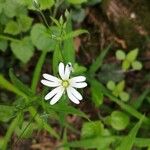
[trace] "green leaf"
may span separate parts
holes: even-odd
[[[3,4],[4,6],[3,2],[0,6],[0,14],[1,14],[3,10]]]
[[[62,49],[61,51],[59,43],[57,45],[56,43],[56,47],[53,54],[53,72],[56,76],[56,74],[58,70],[58,66],[60,62],[63,62],[62,51],[61,53]]]
[[[101,136],[104,131],[104,126],[101,121],[93,121],[91,122],[85,122],[83,125],[81,133],[81,137],[84,139],[85,138],[91,138],[99,136]]]
[[[88,33],[88,31],[83,29],[77,29],[79,30],[72,31],[67,34],[63,37],[63,41],[64,40],[76,37],[82,34],[87,33]]]
[[[17,22],[10,20],[12,21],[9,21],[6,25],[5,30],[4,28],[4,33],[13,34],[11,35],[16,35],[20,33],[20,31],[19,26]]]
[[[12,92],[25,98],[26,98],[26,95],[16,87],[13,85],[8,81],[0,74],[0,87],[5,88],[7,90]]]
[[[117,50],[116,53],[116,58],[119,60],[124,60],[126,56],[125,52],[122,50]]]
[[[66,105],[62,105],[58,103],[57,105],[53,105],[53,106],[45,104],[44,107],[47,111],[47,112],[53,110],[57,112],[66,114],[67,115],[68,114],[77,115],[82,117],[88,120],[89,120],[88,117],[85,113],[80,110],[75,108],[76,107]]]
[[[126,128],[129,123],[129,119],[128,115],[127,115],[124,113],[120,111],[113,111],[111,115],[110,122],[112,127],[117,130],[124,130]]]
[[[144,101],[145,99],[146,101],[146,98],[150,92],[150,91],[149,87],[148,89],[144,90],[142,93],[137,99],[132,101],[132,105],[135,109],[139,109],[142,105]]]
[[[39,80],[41,73],[42,67],[44,63],[46,56],[47,52],[42,52],[42,53],[36,65],[33,75],[31,87],[33,93],[35,94],[36,92],[36,88],[39,81]]]
[[[16,127],[17,127],[20,120],[20,112],[15,119],[9,124],[9,127],[4,138],[4,140],[1,148],[3,149],[1,150],[6,150],[8,145],[9,140],[10,140],[13,133]]]
[[[97,108],[98,107],[103,103],[103,94],[101,90],[101,86],[98,84],[100,83],[95,80],[92,80],[91,82],[91,86],[92,100]]]
[[[108,81],[106,86],[107,86],[108,89],[112,91],[115,89],[115,85],[116,86],[114,81]]]
[[[21,134],[21,138],[30,138],[35,128],[36,130],[37,126],[37,125],[33,123],[24,121],[21,128],[17,127],[15,130],[15,132],[18,136],[18,138]]]
[[[19,80],[14,74],[12,69],[9,70],[9,75],[13,84],[20,90],[27,95],[31,97],[33,96],[33,93],[30,88]]]
[[[87,139],[82,139],[84,140],[70,142],[65,144],[65,146],[67,146],[71,148],[71,147],[73,148],[77,148],[92,149],[98,149],[98,148],[103,150],[104,149],[106,150],[106,146],[107,147],[116,140],[115,139],[114,137],[108,137],[102,136],[100,137],[93,138]]]
[[[70,3],[76,5],[77,4],[81,4],[87,2],[87,0],[66,0]]]
[[[33,43],[39,50],[46,51],[52,51],[55,47],[56,42],[52,39],[50,38],[50,34],[47,32],[49,32],[48,30],[44,25],[40,24],[36,24],[32,27],[31,34],[31,38]]]
[[[19,42],[11,42],[11,48],[15,56],[24,63],[26,63],[30,60],[34,53],[34,48],[30,39],[30,37],[26,37]]]
[[[125,86],[125,81],[124,80],[120,81],[116,86],[118,94],[119,93],[120,93],[124,90]]]
[[[27,14],[27,10],[24,6],[20,5],[17,1],[16,3],[16,0],[10,1],[12,0],[6,0],[5,4],[4,5],[4,9],[3,9],[5,14],[7,15],[5,16],[12,18],[16,16],[18,16],[22,14],[26,15]]]
[[[137,47],[136,49],[132,50],[127,54],[126,59],[128,61],[131,63],[132,62],[135,60],[136,60],[139,50]]]
[[[32,117],[34,117],[36,118],[34,118],[39,125],[40,125],[52,135],[58,139],[59,137],[59,136],[51,126],[45,122],[37,112],[35,108],[33,107],[29,107],[28,109]],[[26,102],[28,102],[28,98],[27,95],[26,95],[21,91],[18,89],[4,78],[1,74],[0,76],[0,86],[8,90],[9,91],[10,91],[18,95],[23,97],[24,99],[25,97]],[[36,117],[35,116],[36,114]]]
[[[68,39],[64,40],[63,53],[64,58],[66,63],[71,62],[73,64],[75,61],[75,50],[74,45],[73,38]],[[72,24],[70,15],[68,15],[66,27],[65,31],[66,29],[66,33],[70,33],[72,30]]]
[[[127,102],[128,101],[130,96],[129,95],[128,93],[123,91],[123,92],[120,93],[119,96],[122,101]]]
[[[129,61],[125,59],[122,63],[122,68],[125,72],[126,71],[130,68],[130,62]]]
[[[135,141],[137,133],[139,129],[140,128],[143,121],[144,117],[141,117],[141,118],[138,123],[134,126],[127,136],[125,137],[124,138],[121,143],[120,146],[115,150],[131,150]]]
[[[5,52],[8,46],[8,42],[5,40],[1,40],[0,38],[0,50],[4,52]]]
[[[33,19],[25,15],[20,15],[18,20],[21,31],[25,32],[29,30],[32,24]]]
[[[124,103],[110,93],[111,92],[107,89],[100,83],[102,92],[103,92],[105,96],[109,97],[111,101],[115,102],[117,104],[124,110],[131,114],[133,116],[139,119],[141,119],[141,118],[143,115],[131,106]],[[148,124],[149,126],[150,124],[150,119],[148,117],[144,116],[144,122]]]
[[[142,63],[139,61],[133,61],[135,62],[131,62],[133,63],[131,64],[133,69],[136,70],[141,70],[142,68]]]
[[[104,48],[100,54],[92,64],[90,67],[89,72],[90,74],[94,74],[102,65],[104,59],[110,49],[110,48],[112,44],[110,44],[105,50]]]
[[[40,9],[42,10],[49,9],[54,5],[55,1],[53,0],[38,0],[40,5]]]
[[[7,122],[14,117],[15,107],[6,105],[0,105],[0,121],[5,122]]]
[[[87,71],[87,68],[83,66],[78,65],[80,64],[75,63],[73,66],[74,72],[71,74],[75,75],[79,75],[82,74]]]

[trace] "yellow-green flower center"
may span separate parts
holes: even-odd
[[[66,88],[69,86],[69,82],[67,80],[63,80],[62,82],[62,86]]]

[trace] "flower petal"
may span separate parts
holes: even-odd
[[[79,104],[80,103],[78,99],[72,94],[70,88],[67,88],[67,94],[70,100],[76,104]]]
[[[81,94],[75,89],[72,87],[68,87],[71,92],[77,99],[82,100],[83,98]]]
[[[83,88],[87,86],[87,83],[85,82],[79,82],[81,83],[73,82],[75,83],[70,83],[70,87],[71,86],[75,88]]]
[[[57,92],[57,94],[51,99],[50,104],[53,105],[57,102],[58,102],[58,101],[62,96],[64,92],[65,89],[61,86],[59,92]]]
[[[54,89],[45,96],[45,100],[49,100],[50,99],[55,95],[61,91],[62,87],[63,86],[60,86]]]
[[[64,81],[65,77],[65,67],[63,63],[61,61],[59,64],[59,74],[60,76]]]
[[[61,83],[48,81],[49,80],[41,80],[41,83],[46,86],[51,87],[56,87],[61,85]]]
[[[56,77],[49,74],[44,73],[43,76],[44,78],[48,80],[53,82],[57,82],[57,83],[62,81]]]
[[[86,77],[84,76],[76,76],[78,77],[74,77],[69,80],[70,82],[71,83],[82,82],[86,80]]]
[[[71,72],[69,65],[67,64],[65,68],[65,80],[68,80]]]

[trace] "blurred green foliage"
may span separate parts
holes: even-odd
[[[0,103],[0,125],[5,127],[6,131],[4,136],[0,138],[0,149],[5,150],[10,148],[9,143],[13,134],[15,134],[18,138],[15,144],[24,138],[28,138],[32,136],[33,131],[37,131],[42,130],[46,131],[57,140],[61,142],[60,146],[67,150],[73,148],[105,150],[109,149],[126,150],[130,150],[137,146],[139,150],[150,146],[149,130],[150,132],[150,120],[148,114],[143,115],[143,113],[140,109],[145,99],[149,102],[149,96],[150,90],[148,89],[141,94],[136,100],[136,102],[130,104],[129,99],[129,94],[124,91],[125,85],[125,72],[131,67],[135,70],[141,70],[141,62],[137,61],[138,49],[131,50],[127,54],[122,50],[118,50],[116,53],[116,58],[122,62],[122,67],[115,63],[110,64],[106,63],[104,65],[104,61],[112,47],[112,43],[105,48],[100,53],[90,66],[86,67],[76,61],[76,53],[74,45],[74,38],[82,34],[89,34],[88,30],[73,28],[72,19],[78,23],[80,23],[85,17],[85,10],[83,6],[91,6],[100,3],[102,0],[50,0],[39,0],[33,2],[32,0],[0,0],[0,54],[4,54],[11,50],[17,61],[27,65],[29,61],[34,61],[35,53],[40,53],[40,56],[37,62],[34,70],[32,70],[31,85],[26,85],[22,80],[18,78],[16,73],[10,67],[8,75],[10,79],[7,79],[4,74],[0,73],[0,88],[4,90],[13,93],[12,100]],[[44,96],[48,89],[46,88],[42,90],[38,85],[41,76],[42,68],[47,57],[47,54],[51,60],[51,72],[57,76],[58,64],[61,60],[65,63],[71,62],[73,65],[74,71],[72,75],[80,75],[84,74],[87,78],[90,87],[83,91],[85,101],[91,106],[91,110],[94,110],[91,115],[69,104],[67,97],[63,96],[57,104],[53,106],[44,101]],[[81,124],[81,132],[78,131],[75,124],[69,122],[67,118],[69,115],[83,118]],[[80,140],[68,141],[70,132],[77,134],[81,137]],[[58,9],[62,7],[62,5],[72,10],[70,12],[66,10],[59,18],[57,15]],[[56,129],[56,123],[62,130],[61,132]],[[103,109],[107,104],[108,111]],[[97,116],[93,120],[92,116]],[[116,106],[118,107],[113,107],[114,102]],[[102,83],[103,83],[107,86],[105,87]]]

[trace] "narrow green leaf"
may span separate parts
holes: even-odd
[[[145,89],[147,90],[144,90],[142,94],[135,100],[132,101],[132,105],[135,109],[139,109],[143,102],[146,98],[149,93],[150,93],[150,89]]]
[[[57,45],[56,43],[55,49],[53,55],[53,73],[56,74],[58,70],[58,66],[59,62],[63,62],[62,51],[60,48],[59,42]]]
[[[13,106],[4,105],[0,105],[0,121],[5,122],[9,121],[14,115],[15,107]]]
[[[73,38],[68,39],[64,40],[63,55],[66,63],[71,62],[73,64],[75,61],[75,50],[74,45]],[[70,15],[68,15],[68,16],[66,27],[65,31],[66,29],[66,33],[70,33],[72,30],[72,23]]]
[[[103,149],[108,146],[113,142],[115,141],[115,138],[113,137],[105,137],[102,136],[97,138],[83,139],[84,140],[70,142],[65,144],[65,146],[67,146],[71,148],[79,148],[90,149],[94,149],[98,148],[101,149],[99,148]]]
[[[63,37],[63,41],[64,40],[76,37],[82,34],[87,33],[88,33],[88,31],[83,29],[80,29],[70,32]]]
[[[30,88],[19,80],[14,74],[12,69],[9,70],[9,75],[12,82],[17,88],[27,95],[31,97],[32,95],[33,97],[33,93]]]
[[[122,141],[120,145],[116,150],[131,150],[135,141],[136,136],[139,129],[143,121],[144,117],[141,117],[141,119],[139,121],[132,129],[126,137],[125,136],[123,140],[122,138]]]
[[[46,106],[47,109],[51,109],[57,112],[63,113],[62,112],[67,115],[68,114],[77,115],[82,117],[88,120],[89,120],[88,116],[83,112],[78,109],[75,108],[71,106],[65,105],[60,105],[58,104],[53,106],[47,105]]]
[[[87,0],[66,0],[70,3],[73,4],[81,4],[87,2]]]
[[[40,76],[42,68],[43,65],[46,57],[47,52],[43,51],[36,65],[33,75],[31,87],[33,93],[35,94],[36,92],[36,88],[39,81]]]
[[[91,82],[91,86],[92,100],[97,108],[98,107],[103,103],[103,94],[101,90],[101,86],[98,84],[100,83],[95,80],[92,80]]]
[[[7,90],[12,92],[25,98],[27,97],[25,94],[16,87],[13,85],[8,81],[1,75],[0,76],[0,86],[3,88],[7,89]]]
[[[92,64],[90,67],[89,72],[89,74],[94,74],[102,65],[104,59],[110,49],[110,48],[112,44],[110,44],[106,49],[102,50],[102,52],[100,54]]]
[[[8,143],[11,138],[11,136],[13,133],[15,129],[18,125],[20,118],[20,114],[21,116],[20,112],[14,120],[13,120],[9,126],[9,127],[4,138],[3,145],[2,146],[2,150],[6,150],[7,148]]]
[[[136,138],[134,142],[134,145],[138,147],[146,147],[150,146],[150,138]]]

